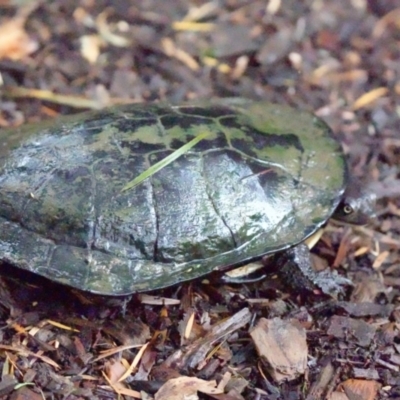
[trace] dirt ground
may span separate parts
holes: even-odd
[[[335,300],[317,289],[305,295],[292,290],[274,275],[260,282],[232,285],[201,279],[154,292],[134,296],[130,302],[91,295],[67,288],[1,263],[0,300],[0,399],[105,399],[120,398],[157,399],[329,399],[333,400],[400,399],[400,76],[400,2],[393,0],[210,0],[126,0],[40,1],[0,0],[0,129],[91,109],[132,102],[168,101],[175,103],[201,98],[236,97],[270,100],[315,113],[331,126],[347,154],[352,174],[377,196],[376,216],[368,226],[353,227],[330,224],[314,251],[316,264],[333,269],[355,284]]]

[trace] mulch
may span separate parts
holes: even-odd
[[[0,130],[76,112],[132,102],[168,101],[175,103],[205,98],[240,97],[269,100],[316,113],[332,127],[347,154],[352,174],[377,196],[376,216],[367,227],[353,227],[330,224],[313,252],[318,265],[329,266],[354,283],[340,298],[331,298],[316,290],[306,294],[295,292],[274,276],[259,282],[236,285],[201,279],[154,292],[134,295],[130,300],[92,295],[74,290],[2,264],[0,286],[0,399],[105,399],[120,398],[157,399],[326,399],[339,400],[400,398],[400,108],[400,10],[393,1],[343,0],[298,1],[258,0],[192,1],[183,0],[31,1],[2,0],[0,6]]]

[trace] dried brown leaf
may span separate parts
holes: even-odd
[[[125,372],[118,380],[118,382],[120,382],[124,381],[127,377],[131,375],[134,369],[136,368],[140,361],[143,354],[147,348],[149,344],[150,343],[147,343],[139,350],[134,359],[129,367]]]
[[[12,346],[0,344],[0,349],[8,350],[16,352],[25,356],[29,356],[37,358],[52,366],[57,369],[61,368],[57,363],[50,358],[41,354],[41,352],[34,353],[22,346]]]
[[[384,87],[380,87],[372,90],[364,94],[354,101],[352,108],[353,110],[357,110],[366,106],[374,102],[381,97],[385,96],[388,92],[388,88]]]
[[[105,373],[107,377],[110,384],[114,384],[118,383],[120,379],[124,374],[126,372],[126,368],[122,362],[121,361],[111,360],[112,361],[108,361],[104,364],[105,368]]]
[[[216,394],[222,393],[224,392],[216,387],[216,381],[207,381],[193,377],[186,377],[185,376],[171,379],[163,385],[155,395],[155,400],[174,400],[197,399],[197,392]]]
[[[353,379],[349,379],[344,382],[340,384],[338,388],[343,390],[349,399],[350,400],[356,400],[360,399],[365,400],[375,400],[377,397],[377,393],[381,386],[381,384],[376,381],[368,380]]]
[[[6,58],[14,60],[20,60],[37,50],[38,46],[38,43],[29,37],[24,28],[25,18],[17,17],[8,21],[4,22],[0,26],[0,59],[4,59]]]

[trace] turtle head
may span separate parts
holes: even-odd
[[[335,211],[332,217],[335,220],[349,224],[358,225],[367,225],[375,215],[375,211],[376,195],[362,186],[360,182],[355,180],[351,180],[348,185],[345,191],[342,199]]]

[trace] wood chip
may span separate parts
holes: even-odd
[[[145,294],[140,294],[138,297],[140,300],[142,304],[155,305],[160,305],[162,306],[179,305],[181,300],[169,298],[151,295]]]
[[[207,354],[212,350],[212,346],[216,343],[249,323],[252,315],[247,307],[242,309],[231,317],[216,324],[215,324],[207,334],[193,342],[185,349],[181,349],[177,351],[168,358],[165,363],[166,366],[174,365],[177,369],[191,368],[195,368],[199,366],[199,364],[203,362]]]
[[[299,327],[288,321],[277,318],[269,320],[261,318],[255,327],[251,330],[250,334],[256,347],[258,354],[265,363],[271,375],[275,381],[280,382],[286,380],[292,380],[306,372],[308,351],[305,329]]]
[[[16,378],[12,375],[8,374],[4,375],[3,374],[0,384],[0,396],[4,396],[7,395],[13,391],[15,386],[18,382]]]
[[[328,335],[332,335],[334,337],[347,340],[351,342],[355,342],[359,345],[365,347],[370,345],[375,335],[376,327],[367,323],[362,320],[359,320],[347,317],[337,316],[333,316],[330,321],[330,325],[327,331]]]

